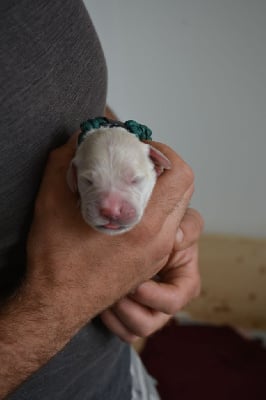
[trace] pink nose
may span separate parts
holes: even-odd
[[[136,214],[136,210],[135,209],[130,203],[125,200],[121,198],[121,196],[114,194],[109,194],[108,196],[104,198],[101,204],[100,210],[99,210],[102,217],[107,218],[111,220],[118,220],[121,222],[130,222],[130,220],[135,218]]]
[[[110,208],[106,207],[105,208],[101,208],[100,211],[101,216],[108,218],[114,219],[118,219],[120,217],[121,213],[121,208],[119,207],[114,207]]]

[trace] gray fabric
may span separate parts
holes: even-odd
[[[25,269],[25,244],[35,198],[49,151],[53,148],[65,142],[69,135],[78,128],[80,122],[90,117],[101,115],[105,106],[107,81],[106,67],[101,47],[83,3],[79,0],[1,0],[0,5],[0,98],[1,102],[0,113],[0,289],[2,298],[17,287]],[[22,385],[9,399],[16,400],[48,400],[59,399],[84,400],[88,399],[125,400],[130,398],[131,388],[131,380],[129,371],[130,355],[128,347],[106,329],[96,318],[92,323],[82,329],[70,342],[66,347]]]

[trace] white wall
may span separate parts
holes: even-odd
[[[150,126],[154,133],[154,139],[168,143],[192,165],[196,175],[196,190],[192,204],[204,214],[207,232],[230,233],[266,237],[266,41],[266,0],[124,0],[87,0],[86,3],[103,45],[109,69],[109,90],[108,101],[121,119],[135,119]]]

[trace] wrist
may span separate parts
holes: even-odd
[[[66,340],[70,338],[95,315],[90,310],[90,304],[86,308],[84,313],[81,293],[75,285],[68,282],[57,279],[48,274],[42,274],[42,276],[36,274],[36,276],[27,277],[17,294],[17,298],[21,306],[21,312],[28,311],[32,318],[37,324],[41,323],[45,329],[50,329],[51,334],[55,336],[59,335]]]

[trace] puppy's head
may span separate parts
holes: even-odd
[[[80,196],[81,210],[84,220],[92,227],[102,232],[114,235],[128,231],[139,222],[143,214],[155,184],[157,175],[161,173],[164,168],[170,169],[170,161],[157,150],[139,140],[133,135],[122,128],[102,128],[90,134],[79,146],[69,168],[67,177],[68,183],[72,191],[78,191]]]

